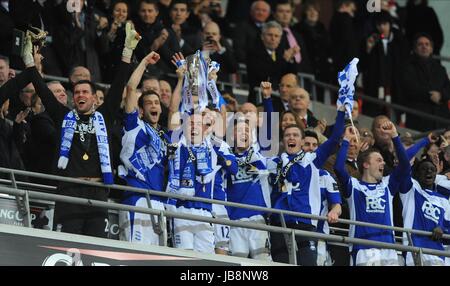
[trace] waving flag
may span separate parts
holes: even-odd
[[[344,70],[338,73],[338,81],[340,86],[339,90],[339,94],[337,102],[337,107],[344,105],[348,114],[351,120],[351,112],[353,108],[353,101],[354,101],[353,97],[355,93],[355,89],[354,84],[358,75],[357,65],[359,61],[359,58],[354,58],[345,68]]]

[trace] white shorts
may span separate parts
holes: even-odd
[[[261,260],[272,261],[270,253],[270,245],[268,233],[267,231],[263,231],[252,229],[233,227],[231,227],[230,234],[230,247],[231,255],[236,256],[243,257],[247,257],[249,256],[255,259]],[[261,224],[266,224],[264,219],[261,215],[257,215],[249,218],[243,218],[238,221],[243,221],[256,223]]]
[[[369,249],[359,249],[356,255],[352,254],[351,257],[351,265],[354,266],[399,266],[399,260],[398,255],[396,251],[391,249],[382,249],[373,248]]]
[[[134,218],[132,221],[130,218],[130,212],[126,211],[119,211],[119,225],[121,230],[120,235],[120,240],[155,245],[160,245],[160,241],[159,234],[155,233],[151,219],[151,215],[147,214],[134,212]],[[163,203],[159,201],[155,200],[150,200],[152,209],[163,210],[165,209]],[[147,199],[144,197],[138,199],[135,204],[136,207],[148,208]],[[158,216],[153,216],[156,223],[158,223]]]
[[[444,260],[438,256],[425,254],[422,254],[422,265],[425,266],[444,266],[445,264],[445,260]],[[406,265],[409,266],[415,266],[415,264],[413,256],[411,252],[408,252],[406,256]]]
[[[213,227],[211,223],[187,220],[174,218],[173,222],[174,234],[174,245],[176,248],[187,249],[205,253],[215,253],[214,248],[214,236]],[[211,213],[208,210],[180,207],[176,209],[178,213],[182,213],[207,217],[212,217]]]
[[[215,246],[216,249],[221,249],[227,251],[229,250],[230,232],[230,226],[226,225],[214,224],[214,228]],[[213,204],[212,207],[212,216],[215,218],[225,219],[229,219],[227,211],[224,205]]]
[[[326,242],[322,240],[318,240],[317,245],[317,266],[332,266],[332,262],[330,254],[328,250],[327,251],[327,246]]]

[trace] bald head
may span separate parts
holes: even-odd
[[[310,102],[310,98],[309,94],[305,89],[298,87],[293,87],[289,95],[289,105],[290,109],[297,113],[301,114],[306,112],[309,106]]]
[[[215,41],[217,42],[220,41],[221,37],[221,32],[219,27],[218,24],[212,21],[210,22],[208,22],[203,29],[203,34],[204,40],[210,38]]]
[[[283,102],[288,102],[290,93],[291,92],[293,88],[298,87],[298,80],[296,75],[292,73],[289,73],[284,75],[281,79],[280,83],[279,88],[280,95]]]
[[[262,23],[266,22],[268,18],[270,15],[270,5],[265,1],[255,1],[251,6],[250,14],[251,14],[252,19],[256,22]]]

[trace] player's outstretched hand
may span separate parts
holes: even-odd
[[[181,66],[186,64],[185,58],[181,52],[177,53],[175,53],[172,57],[172,61],[171,59],[172,64],[176,66],[177,68],[181,67]]]
[[[262,81],[260,84],[261,92],[263,96],[263,98],[270,98],[272,93],[272,84],[270,82]]]
[[[394,138],[398,136],[398,134],[397,130],[394,124],[390,121],[385,121],[381,126],[381,131],[386,134],[390,134],[388,135],[392,138]]]

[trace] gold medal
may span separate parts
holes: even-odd
[[[90,158],[89,157],[87,153],[84,153],[84,155],[82,157],[83,160],[86,161]]]
[[[227,167],[231,166],[232,162],[230,160],[226,160],[226,166],[229,166]]]
[[[282,193],[287,192],[287,188],[285,184],[283,184],[281,190]]]

